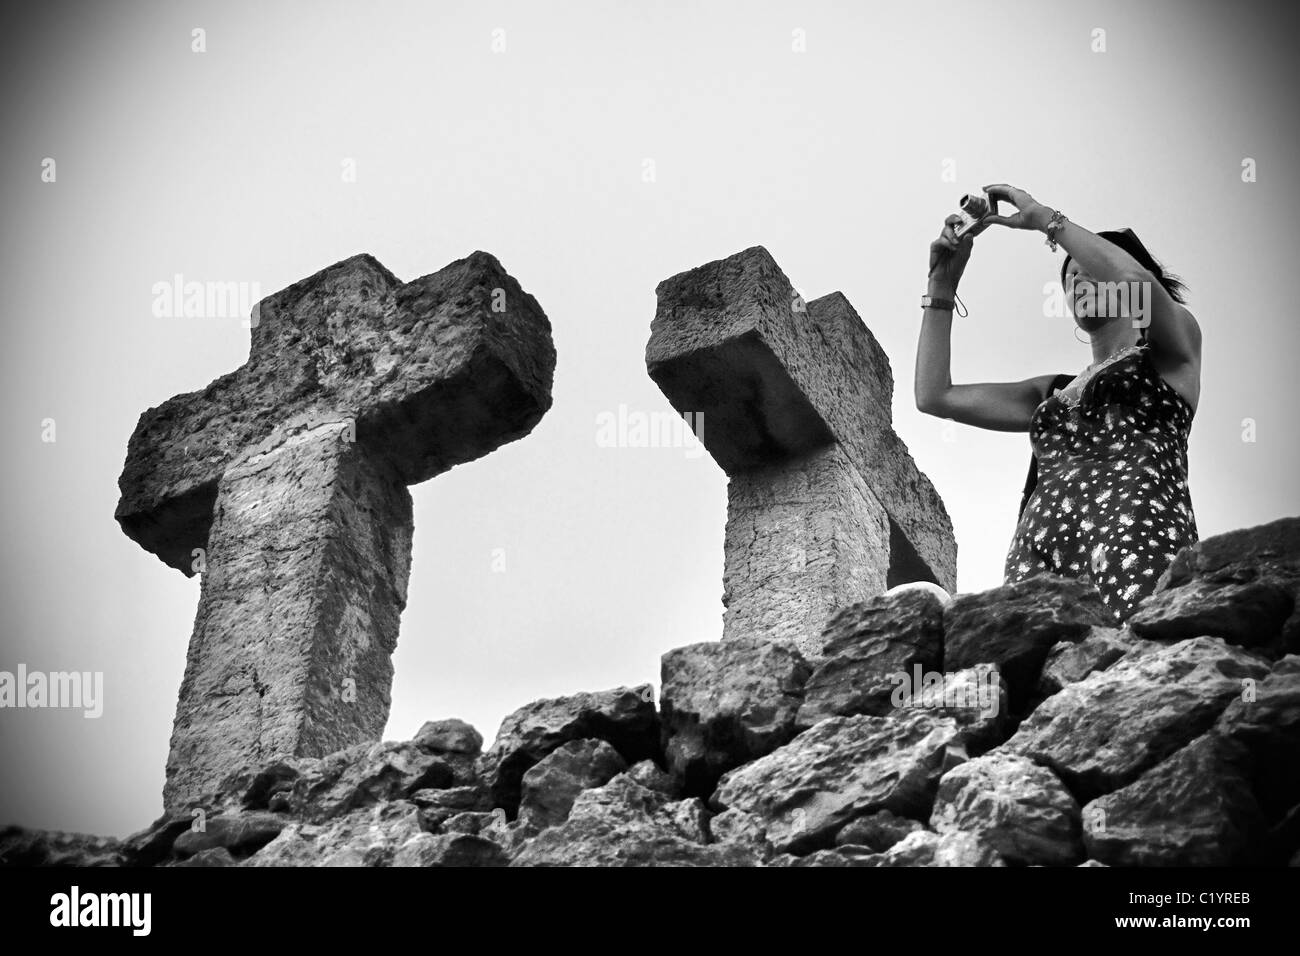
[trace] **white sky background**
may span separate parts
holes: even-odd
[[[663,651],[720,636],[725,477],[712,460],[675,449],[597,448],[598,413],[670,409],[643,367],[656,283],[675,273],[762,243],[807,297],[843,290],[888,352],[894,369],[896,427],[945,500],[958,535],[960,591],[998,586],[1028,463],[1028,438],[956,426],[915,412],[911,391],[928,244],[960,194],[998,180],[1019,185],[1092,230],[1128,225],[1187,283],[1205,338],[1203,390],[1190,444],[1191,495],[1202,537],[1300,512],[1296,483],[1296,146],[1289,34],[1253,4],[951,3],[869,5],[790,3],[256,3],[103,3],[50,9],[41,22],[10,20],[0,177],[4,213],[3,510],[8,561],[0,578],[0,669],[104,671],[106,707],[97,721],[73,711],[0,711],[0,822],[124,835],[157,816],[173,713],[200,588],[123,536],[112,517],[128,438],[141,411],[234,369],[248,357],[248,330],[236,319],[153,318],[151,286],[171,278],[258,282],[266,295],[354,253],[368,251],[406,281],[479,249],[492,252],[549,314],[559,355],[553,408],[529,437],[415,488],[415,552],[387,737],[408,739],[425,719],[460,715],[491,739],[506,713],[538,697],[657,681]],[[997,230],[979,240],[961,292],[972,314],[954,323],[954,382],[993,381],[1082,369],[1091,359],[1066,318],[1043,318],[1043,287],[1060,265],[1035,234]],[[207,53],[190,53],[190,28],[207,29]],[[40,161],[57,159],[57,184],[40,182]],[[1259,182],[1241,182],[1242,158],[1257,159]],[[343,158],[356,158],[358,182],[341,182]],[[40,442],[45,417],[57,420],[57,443]],[[1094,27],[1106,29],[1107,52],[1090,51]],[[1257,442],[1242,442],[1244,418],[1257,421]],[[492,53],[493,29],[505,29],[506,52]],[[806,53],[792,51],[793,30],[806,30]],[[943,160],[956,161],[957,182],[942,181]],[[506,573],[491,569],[496,548],[505,549]]]

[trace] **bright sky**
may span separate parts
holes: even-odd
[[[127,540],[112,518],[127,440],[141,411],[234,369],[247,358],[248,332],[237,319],[156,318],[152,286],[172,278],[258,283],[266,295],[355,252],[370,251],[403,280],[430,273],[478,248],[492,252],[549,313],[559,356],[553,409],[528,438],[417,487],[414,556],[387,737],[408,739],[423,720],[459,715],[491,738],[507,712],[539,697],[657,680],[662,652],[720,636],[725,477],[711,459],[676,449],[598,447],[598,415],[670,408],[644,371],[644,349],[660,279],[762,243],[807,297],[843,290],[888,352],[896,378],[895,426],[944,498],[957,531],[960,591],[999,585],[1029,456],[1028,437],[979,431],[918,414],[910,395],[928,243],[961,194],[997,180],[1018,184],[1090,229],[1130,226],[1188,283],[1206,343],[1202,395],[1189,446],[1192,498],[1202,537],[1296,513],[1295,379],[1296,122],[1290,36],[1251,4],[1168,3],[301,3],[42,3],[39,23],[8,13],[5,113],[0,151],[6,301],[0,434],[9,453],[0,481],[8,541],[0,669],[103,671],[104,715],[91,721],[76,711],[0,710],[0,822],[123,835],[158,815],[168,739],[200,587]],[[1082,369],[1091,359],[1066,318],[1043,317],[1044,288],[1060,264],[1036,235],[999,230],[979,239],[961,294],[972,314],[955,322],[953,381],[994,381]],[[206,53],[190,51],[194,27],[206,30]],[[1258,182],[1242,182],[1243,159],[1257,161]],[[41,182],[44,158],[56,159],[56,182]],[[42,442],[43,419],[55,420],[57,441]]]

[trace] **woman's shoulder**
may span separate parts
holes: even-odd
[[[1152,372],[1156,382],[1181,403],[1190,419],[1195,414],[1199,398],[1200,384],[1200,371],[1199,362],[1191,363],[1184,361],[1173,362],[1166,361],[1160,350],[1148,345],[1142,349],[1143,358]]]

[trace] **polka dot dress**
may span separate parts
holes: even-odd
[[[1147,596],[1178,550],[1199,540],[1187,482],[1187,440],[1193,415],[1191,407],[1152,365],[1145,343],[1127,347],[1100,367],[1081,385],[1053,393],[1036,410],[1030,422],[1030,439],[1037,461],[1038,481],[1026,502],[1004,565],[1006,584],[1048,572],[1095,583],[1119,624]]]

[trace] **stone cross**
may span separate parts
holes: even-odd
[[[678,412],[702,416],[701,441],[729,477],[725,548],[723,640],[759,633],[794,645],[811,658],[819,657],[821,630],[832,611],[910,581],[929,581],[956,590],[956,543],[944,504],[892,428],[893,380],[888,358],[845,297],[839,292],[805,303],[764,247],[755,247],[669,278],[656,287],[658,304],[646,353],[648,372]]]
[[[179,395],[143,413],[129,443],[116,517],[127,536],[188,576],[202,572],[201,594],[171,739],[163,801],[170,809],[194,804],[230,772],[285,756],[319,756],[381,735],[389,712],[393,652],[406,599],[413,525],[408,487],[528,434],[550,407],[555,355],[547,316],[490,254],[478,252],[405,285],[369,254],[346,259],[261,301],[254,310],[249,361],[198,392]]]

